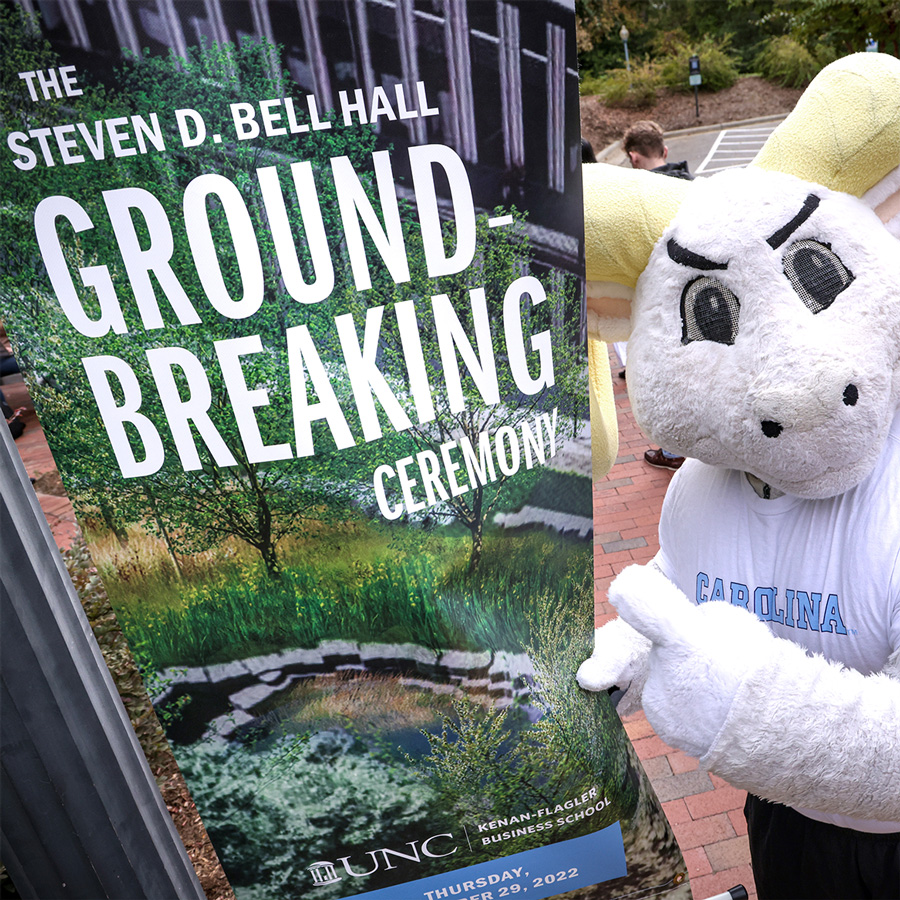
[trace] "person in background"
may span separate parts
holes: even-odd
[[[686,161],[668,162],[668,148],[665,144],[663,130],[658,123],[648,120],[643,120],[635,123],[626,130],[622,143],[623,148],[629,159],[633,168],[646,170],[661,174],[688,180],[694,180]],[[652,466],[674,470],[679,469],[685,459],[662,448],[651,448],[644,452],[644,460]]]
[[[658,123],[648,120],[643,120],[635,123],[627,129],[623,138],[623,148],[634,169],[642,169],[688,180],[693,180],[693,176],[689,171],[687,162],[683,160],[678,162],[668,162],[668,148],[664,142],[664,132]]]

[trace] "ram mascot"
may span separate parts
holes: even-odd
[[[619,617],[596,631],[594,653],[577,672],[580,685],[588,690],[625,689],[620,714],[643,708],[660,737],[749,795],[746,808],[753,868],[760,898],[900,897],[900,205],[900,60],[875,52],[844,57],[821,72],[749,167],[689,182],[607,165],[584,166],[589,328],[593,338],[628,341],[628,385],[635,418],[652,441],[689,458],[670,483],[659,524],[660,552],[649,565],[625,568],[608,590]],[[599,475],[616,455],[608,368],[602,345],[590,347]]]

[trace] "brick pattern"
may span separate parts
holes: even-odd
[[[659,797],[684,854],[695,900],[704,900],[740,883],[748,889],[751,900],[756,900],[742,809],[745,795],[716,777],[699,769],[698,761],[666,745],[653,731],[642,712],[625,720],[625,727]],[[606,590],[613,577],[628,564],[648,562],[658,550],[657,529],[661,504],[672,473],[646,465],[642,454],[650,445],[634,421],[624,380],[615,376],[619,369],[612,360],[619,425],[620,454],[611,472],[594,486],[594,524],[596,620],[598,626],[616,615],[606,598]],[[27,406],[25,433],[15,442],[30,477],[35,478],[56,468],[24,384],[8,382],[2,387],[12,407]],[[66,497],[37,494],[59,547],[69,547],[77,530],[74,513]]]
[[[3,384],[2,389],[8,404],[15,409],[22,407],[26,410],[22,419],[25,424],[24,432],[15,442],[27,473],[33,481],[41,476],[56,469],[56,465],[38,421],[25,382],[14,379]],[[48,521],[54,538],[61,550],[70,547],[78,531],[74,511],[67,497],[37,492],[37,498]]]
[[[659,798],[684,855],[694,900],[705,900],[741,883],[747,888],[751,900],[757,897],[751,869],[746,824],[742,811],[746,793],[738,791],[719,778],[702,770],[697,760],[663,743],[641,712],[623,720],[627,732]],[[625,380],[617,376],[621,369],[612,353],[610,357],[619,427],[619,456],[609,474],[594,485],[595,617],[598,627],[616,616],[605,595],[611,581],[627,564],[648,562],[658,550],[658,525],[662,503],[672,472],[647,465],[642,455],[651,445],[633,419]]]

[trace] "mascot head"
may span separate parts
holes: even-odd
[[[900,401],[900,63],[892,57],[868,53],[847,57],[824,69],[749,167],[689,182],[603,165],[584,166],[589,325],[592,336],[629,341],[628,380],[633,410],[642,430],[667,449],[711,464],[744,470],[785,492],[812,499],[838,495],[862,481],[873,469]]]

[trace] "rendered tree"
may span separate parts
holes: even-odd
[[[322,467],[291,458],[272,465],[250,462],[217,363],[213,342],[257,334],[265,349],[246,370],[269,387],[273,403],[258,413],[260,433],[267,444],[283,443],[291,430],[290,391],[284,356],[284,329],[308,318],[313,332],[337,312],[331,303],[307,308],[288,297],[278,271],[255,176],[259,166],[277,165],[285,179],[287,162],[300,157],[320,171],[339,151],[358,164],[372,151],[373,135],[365,128],[339,136],[290,137],[265,143],[232,141],[180,150],[171,111],[188,107],[201,113],[210,129],[226,133],[228,105],[239,97],[272,97],[284,84],[271,73],[272,46],[244,45],[239,54],[232,45],[193,48],[186,59],[145,57],[120,72],[119,93],[90,86],[72,105],[87,122],[134,113],[157,112],[164,123],[167,152],[63,168],[59,166],[15,173],[10,186],[14,210],[4,218],[3,300],[21,353],[49,377],[33,383],[35,398],[67,473],[67,484],[77,504],[103,507],[110,494],[116,497],[115,519],[106,514],[108,525],[140,521],[163,536],[177,566],[176,549],[198,548],[234,535],[258,550],[270,577],[278,576],[278,541],[301,528],[304,512],[322,504],[322,493],[315,481]],[[203,172],[216,172],[238,187],[251,214],[267,271],[266,300],[251,320],[227,319],[201,302],[204,296],[180,213],[185,186]],[[165,210],[173,235],[171,270],[204,323],[182,326],[153,283],[165,327],[145,329],[119,254],[100,192],[124,187],[147,189]],[[49,287],[30,218],[39,200],[58,193],[78,201],[95,226],[81,235],[59,225],[69,268],[107,264],[129,329],[126,334],[107,333],[101,342],[80,334],[66,321]],[[130,480],[120,475],[79,360],[102,352],[122,359],[141,376],[141,413],[156,425],[164,443],[166,463],[161,472]],[[210,417],[235,463],[217,465],[200,442],[200,469],[183,471],[157,394],[147,376],[146,351],[169,345],[187,350],[210,376]],[[236,256],[223,215],[210,214],[221,277],[233,296],[240,296],[241,277]],[[25,123],[45,125],[73,114],[52,104],[34,104],[22,95],[15,111]],[[335,254],[339,254],[340,233],[331,183],[320,180],[324,226]],[[311,266],[299,211],[294,203],[287,210],[297,241],[298,266],[309,279]],[[27,24],[8,14],[8,27],[20,36],[5,43],[4,60],[21,43],[28,47]],[[82,287],[79,298],[90,318],[98,313],[94,292]],[[139,213],[132,215],[141,246],[149,245],[148,226]],[[173,366],[173,378],[183,399],[187,390],[182,372]],[[52,53],[39,42],[44,67],[54,64]],[[141,459],[140,441],[133,442],[135,457]]]
[[[576,279],[545,276],[543,282],[531,281],[546,297],[524,295],[519,306],[531,338],[544,332],[552,344],[552,378],[541,370],[536,352],[529,354],[529,374],[536,383],[544,376],[549,383],[527,394],[520,389],[509,361],[504,332],[504,303],[506,292],[517,279],[530,273],[532,254],[523,215],[513,211],[513,223],[502,229],[491,229],[488,214],[478,215],[475,257],[471,265],[457,275],[413,282],[413,291],[447,296],[453,305],[441,304],[434,317],[423,317],[419,322],[427,379],[433,386],[446,380],[446,342],[439,339],[437,317],[456,315],[471,343],[468,354],[462,352],[466,403],[461,409],[449,390],[433,390],[434,418],[413,424],[408,432],[416,453],[426,451],[439,459],[442,444],[463,439],[478,451],[483,436],[494,437],[500,430],[521,428],[541,413],[548,415],[557,408],[560,443],[565,439],[565,432],[574,433],[586,415],[587,386],[583,350],[574,338],[572,323],[565,315],[578,300]],[[469,531],[472,541],[468,572],[475,572],[481,559],[485,526],[512,477],[479,453],[485,477],[469,481],[463,493],[448,492],[441,503],[428,509],[428,516],[459,521]],[[489,343],[477,337],[479,298],[467,294],[482,291],[490,329]],[[394,330],[385,340],[396,359],[402,343]],[[456,238],[452,227],[445,228],[445,244],[452,245]],[[535,461],[519,460],[523,475]],[[483,373],[495,369],[496,381]]]

